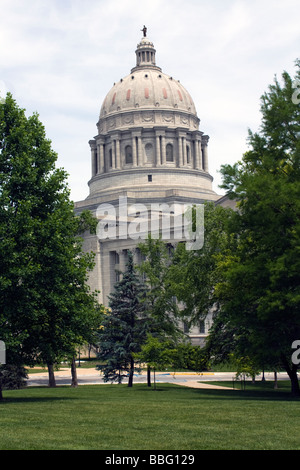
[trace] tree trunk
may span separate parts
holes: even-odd
[[[291,382],[291,390],[292,396],[297,397],[299,397],[300,396],[300,392],[298,379],[297,374],[297,368],[292,367],[291,372],[291,374],[289,374]]]
[[[133,381],[134,365],[134,361],[132,357],[130,360],[130,367],[129,374],[128,387],[132,387]]]
[[[71,387],[75,387],[74,388],[78,386],[77,372],[75,360],[75,356],[73,356],[71,366],[71,374],[72,378]]]
[[[49,387],[56,387],[56,384],[54,372],[54,368],[53,364],[47,364],[49,377]]]
[[[278,384],[277,375],[277,371],[274,371],[274,389],[278,389]]]
[[[299,383],[298,381],[297,372],[298,368],[297,365],[293,364],[290,366],[288,361],[285,356],[282,355],[282,359],[283,365],[285,369],[288,374],[291,381],[291,393],[293,397],[299,397],[300,395]]]
[[[149,365],[147,367],[147,383],[148,387],[151,387],[151,369]]]

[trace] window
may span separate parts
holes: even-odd
[[[148,164],[149,163],[153,163],[154,159],[154,152],[153,145],[151,143],[147,143],[145,146],[145,152]]]
[[[186,146],[187,163],[188,165],[190,162],[190,147],[188,146]]]
[[[173,162],[173,148],[172,144],[167,144],[166,149],[166,161],[169,162]]]
[[[205,324],[204,320],[200,320],[199,326],[199,330],[200,334],[204,334],[205,332]]]
[[[148,175],[148,182],[152,182],[152,175]]]
[[[112,162],[113,164],[112,159],[112,149],[110,149],[109,152],[109,164],[112,169]]]
[[[128,144],[125,148],[125,163],[127,164],[131,164],[133,163],[132,152],[132,147],[129,145]]]

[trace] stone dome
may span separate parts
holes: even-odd
[[[208,169],[208,146],[209,136],[199,130],[199,120],[194,103],[188,92],[178,80],[162,72],[161,68],[156,65],[156,51],[153,44],[146,36],[144,30],[144,36],[136,47],[136,63],[129,75],[115,83],[104,99],[97,124],[98,134],[88,142],[91,148],[92,176],[89,182],[90,193],[88,197],[99,202],[101,198],[107,199],[126,193],[139,200],[162,200],[173,196],[181,200],[198,200],[215,199],[215,194],[212,190],[212,179]]]
[[[148,38],[144,37],[137,46],[136,53],[136,66],[131,69],[131,73],[116,83],[107,94],[103,102],[100,113],[99,119],[105,119],[121,113],[146,110],[157,110],[182,112],[197,119],[196,107],[189,93],[179,81],[168,75],[162,72],[161,68],[155,65],[155,50],[153,44]]]
[[[125,111],[131,111],[139,109],[151,110],[157,108],[165,110],[182,111],[191,114],[196,115],[196,109],[193,101],[186,89],[182,86],[180,82],[172,77],[157,70],[148,69],[142,66],[141,69],[137,69],[114,85],[105,98],[100,111],[100,119]]]

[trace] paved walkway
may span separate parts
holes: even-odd
[[[176,385],[184,386],[192,388],[211,389],[222,389],[233,390],[233,388],[231,387],[220,386],[218,385],[205,383],[197,381],[190,381],[186,382],[179,382],[177,383],[176,381]]]
[[[173,373],[161,372],[156,372],[156,383],[171,383],[182,386],[194,388],[213,389],[232,389],[229,387],[225,387],[218,385],[204,383],[201,381],[205,380],[205,376],[210,376],[210,380],[215,373],[197,373],[177,372]],[[77,377],[79,385],[84,384],[104,384],[99,371],[93,368],[87,368],[77,367]],[[57,385],[71,384],[71,372],[70,368],[63,368],[58,371],[55,371],[55,376]],[[48,377],[48,372],[36,372],[38,373],[29,374],[28,385],[47,385]],[[135,374],[134,379],[136,383],[145,383],[147,380],[147,375],[144,371],[140,374]],[[153,374],[151,374],[152,383],[153,381]]]

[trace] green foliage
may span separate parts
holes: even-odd
[[[98,369],[102,371],[104,376],[104,381],[116,381],[121,383],[124,377],[129,376],[128,386],[132,386],[132,382],[134,369],[134,355],[140,351],[141,345],[145,339],[148,324],[145,312],[145,288],[136,273],[134,267],[132,254],[129,250],[128,255],[127,269],[120,281],[116,283],[114,292],[109,296],[109,308],[105,313],[101,327],[99,331],[99,342],[100,350],[98,357],[103,364],[99,365]]]
[[[82,254],[82,240],[78,235],[81,230],[91,225],[91,219],[86,214],[81,217],[75,216],[73,203],[69,200],[69,190],[66,182],[67,176],[64,170],[55,168],[57,156],[51,147],[51,143],[46,137],[45,130],[36,113],[27,118],[24,110],[20,109],[9,93],[0,104],[0,323],[1,339],[5,341],[7,348],[7,361],[11,364],[33,363],[37,356],[40,361],[51,364],[59,360],[62,356],[73,352],[76,344],[80,344],[89,335],[90,321],[90,314],[94,311],[95,299],[86,284],[88,272],[93,266],[93,254]]]
[[[136,358],[140,363],[145,363],[152,368],[157,370],[167,368],[169,367],[175,370],[184,370],[203,371],[208,370],[210,363],[205,350],[199,346],[194,346],[189,343],[180,342],[178,344],[170,339],[164,340],[159,339],[148,333],[146,342],[142,345],[140,353],[136,354]]]
[[[149,329],[154,336],[163,338],[170,337],[174,338],[180,335],[178,324],[178,316],[179,312],[177,303],[173,292],[172,285],[169,278],[169,271],[172,263],[173,253],[171,246],[166,244],[162,239],[153,239],[150,234],[146,241],[138,246],[144,258],[143,262],[137,268],[144,278],[144,281],[147,288],[146,293],[146,305],[151,322],[149,324]]]
[[[252,377],[250,378],[255,379],[255,376],[259,374],[260,370],[259,364],[258,364],[252,359],[246,356],[244,357],[238,357],[234,354],[230,354],[229,359],[231,363],[236,371],[236,378],[238,379],[248,377]]]
[[[23,388],[26,384],[26,380],[28,377],[26,370],[23,366],[9,364],[11,365],[0,365],[0,390],[11,390]]]
[[[136,356],[137,360],[142,363],[147,363],[151,368],[155,369],[164,368],[168,366],[172,363],[172,352],[171,347],[174,345],[169,341],[162,341],[157,338],[152,336],[151,334],[147,334],[147,338],[143,345],[142,344],[141,350]]]
[[[171,366],[176,370],[182,370],[186,369],[199,372],[208,370],[210,367],[210,360],[207,354],[205,349],[199,346],[195,346],[189,343],[180,343],[173,349],[171,359],[172,357]]]
[[[228,228],[235,216],[234,212],[230,209],[224,208],[220,206],[216,206],[212,203],[205,203],[204,208],[204,215],[205,231],[203,247],[199,250],[186,250],[184,243],[178,244],[174,256],[172,266],[170,266],[168,278],[172,286],[173,292],[179,302],[181,302],[181,316],[189,321],[190,325],[199,324],[199,320],[204,319],[215,304],[214,291],[213,287],[217,282],[219,273],[216,268],[218,256],[222,255],[236,245],[235,237],[229,233]]]
[[[219,268],[224,277],[216,286],[216,295],[223,308],[219,327],[223,322],[223,329],[235,331],[235,340],[241,354],[259,357],[261,364],[267,363],[276,365],[281,361],[290,375],[295,379],[296,366],[290,362],[292,342],[300,337],[300,200],[300,107],[292,102],[293,80],[285,71],[282,75],[282,84],[276,79],[263,96],[261,102],[262,121],[260,133],[249,132],[249,143],[250,149],[235,167],[223,166],[224,187],[229,191],[229,196],[236,198],[238,210],[234,229],[239,241],[236,252],[220,259]],[[296,78],[300,79],[300,65],[298,60]],[[296,379],[293,384],[298,387]]]

